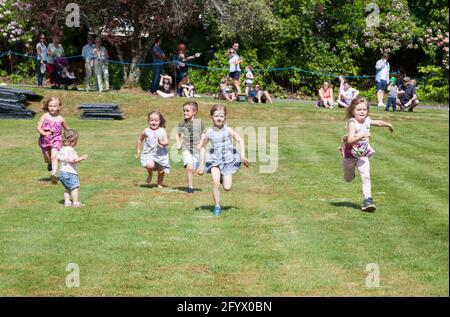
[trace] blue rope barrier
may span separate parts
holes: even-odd
[[[253,72],[264,72],[283,71],[287,71],[291,70],[317,76],[332,77],[338,78],[338,77],[342,76],[337,74],[314,71],[302,69],[292,66],[288,67],[269,68],[263,69],[254,69]],[[172,61],[153,63],[136,63],[121,61],[109,60],[105,60],[111,64],[128,65],[134,65],[138,67],[144,67],[158,65],[179,64],[179,61]],[[185,62],[184,64],[190,67],[204,69],[210,71],[228,71],[228,68],[221,68],[195,64]],[[16,52],[8,51],[3,53],[0,52],[0,58],[6,55],[13,55],[37,59],[37,57],[30,55]],[[361,75],[359,76],[344,76],[345,78],[350,79],[361,79],[374,78],[376,75]],[[76,55],[72,56],[66,56],[65,59],[74,59],[82,57],[82,55]],[[400,71],[389,73],[395,75],[400,74]]]
[[[9,55],[11,52],[12,51],[8,51],[0,54],[0,58],[1,58],[6,55]]]

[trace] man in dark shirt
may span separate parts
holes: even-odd
[[[398,93],[399,97],[398,101],[400,106],[402,110],[408,109],[409,112],[413,112],[413,109],[419,104],[419,100],[417,98],[416,90],[415,86],[412,80],[408,77],[403,78],[403,83]]]
[[[152,58],[153,56],[152,68],[153,74],[153,78],[150,91],[152,93],[156,93],[157,89],[158,91],[159,85],[160,75],[162,74],[163,70],[165,55],[163,51],[160,46],[161,42],[161,38],[157,38],[151,50]]]

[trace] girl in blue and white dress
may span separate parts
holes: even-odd
[[[165,120],[162,114],[158,111],[153,111],[148,114],[148,127],[143,130],[138,138],[136,145],[136,158],[140,158],[142,167],[147,169],[148,175],[146,181],[149,185],[152,179],[153,171],[157,171],[158,175],[157,184],[158,188],[163,188],[164,173],[169,173],[170,170],[169,157],[167,149],[169,142],[165,129]],[[141,155],[141,146],[144,141],[144,147]]]
[[[230,191],[232,186],[232,175],[238,171],[242,162],[247,168],[249,164],[245,154],[245,143],[243,138],[232,129],[226,126],[226,116],[227,112],[225,106],[216,104],[211,108],[210,113],[211,119],[213,123],[213,127],[206,129],[203,134],[199,145],[200,153],[200,165],[198,171],[200,175],[204,174],[205,169],[207,173],[211,173],[213,181],[213,196],[215,205],[214,212],[214,216],[219,216],[221,212],[220,201],[220,184],[222,183],[225,191]],[[211,142],[210,154],[205,168],[205,162],[206,145]],[[233,143],[233,137],[240,146],[240,154],[236,149]]]

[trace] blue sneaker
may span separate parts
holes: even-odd
[[[194,188],[188,188],[187,191],[187,193],[194,193]]]
[[[214,216],[219,216],[221,213],[221,208],[220,206],[216,206],[214,209],[213,214],[214,212]]]
[[[363,205],[361,209],[363,211],[370,212],[374,212],[376,209],[376,207],[371,197],[365,199]]]

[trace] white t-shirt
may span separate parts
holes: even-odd
[[[78,159],[78,157],[77,153],[73,147],[67,146],[63,146],[57,155],[57,157],[60,162],[60,171],[75,174],[77,174],[77,163],[72,163],[69,161],[72,161]]]
[[[370,117],[366,117],[363,123],[360,123],[354,118],[349,119],[347,123],[347,131],[351,122],[355,124],[355,136],[358,136],[362,134],[370,132],[371,121]]]
[[[237,71],[241,72],[240,63],[236,64],[234,63],[241,59],[240,58],[236,53],[230,60],[229,58],[229,72],[231,73]]]
[[[247,71],[246,76],[245,83],[248,84],[252,84],[253,82],[253,75],[252,71],[248,70],[250,71]]]
[[[40,57],[42,58],[39,60],[45,61],[43,62],[47,61],[47,47],[43,44],[39,42],[36,46],[36,49],[40,48],[41,52]],[[39,58],[39,53],[38,55],[38,60]]]
[[[350,103],[352,100],[356,95],[357,90],[354,88],[351,87],[347,90],[342,89],[341,88],[340,93],[344,99],[346,103],[350,104]]]

